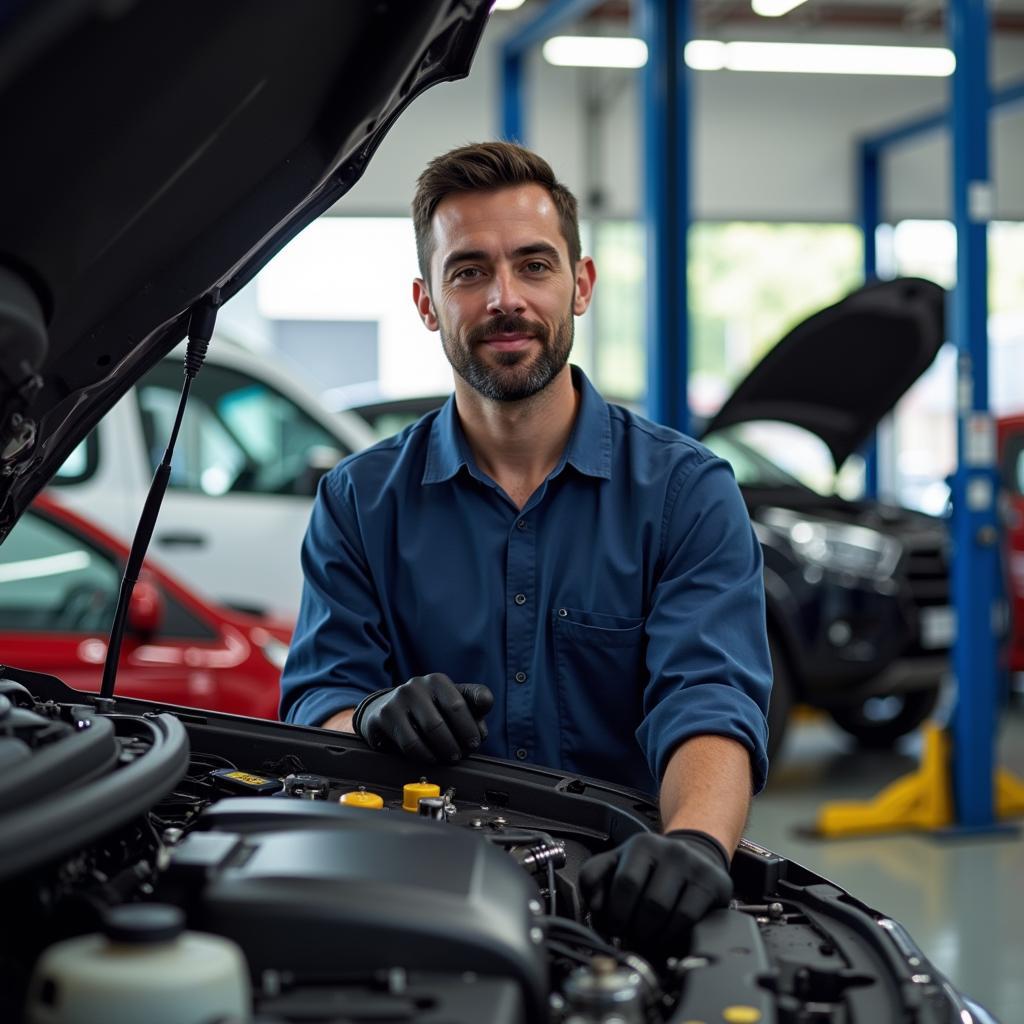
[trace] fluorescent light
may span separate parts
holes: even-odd
[[[542,52],[545,59],[551,64],[558,66],[570,66],[634,68],[643,67],[647,60],[647,46],[642,40],[628,37],[616,37],[559,36],[548,39],[543,45]]]
[[[751,0],[752,9],[757,14],[764,17],[781,17],[802,4],[806,0]]]
[[[721,70],[726,68],[728,44],[720,41],[706,40],[692,40],[686,45],[684,53],[686,63],[692,70]]]
[[[494,0],[491,6],[491,12],[498,10],[503,11],[508,11],[515,10],[522,6],[525,0]]]
[[[941,48],[864,45],[693,40],[685,46],[685,63],[694,70],[721,70],[763,72],[947,77],[955,70],[955,57],[949,49]],[[543,46],[543,57],[551,64],[560,66],[639,68],[647,62],[647,47],[641,39],[625,37],[558,36],[548,39]]]
[[[762,72],[879,75],[941,77],[950,76],[955,68],[955,56],[946,48],[763,42],[724,42],[705,40],[692,40],[685,48],[686,64],[695,70],[723,70]]]

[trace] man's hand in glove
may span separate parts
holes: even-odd
[[[425,676],[415,677],[396,687],[376,692],[363,700],[356,709],[352,720],[353,730],[375,749],[396,748],[407,757],[430,762],[454,762],[476,751],[488,734],[484,718],[493,705],[493,694],[486,686],[477,684],[455,684],[444,674],[432,673]]]
[[[588,904],[595,927],[604,934],[617,937],[641,950],[663,950],[668,954],[684,951],[692,927],[712,908],[727,906],[732,893],[728,854],[723,846],[710,835],[696,830],[682,829],[662,835],[643,833],[633,836],[616,849],[590,858],[582,866],[579,875],[581,893]]]

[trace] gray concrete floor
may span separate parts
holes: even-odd
[[[923,833],[826,840],[808,838],[799,831],[812,824],[823,802],[838,799],[869,799],[888,783],[916,768],[920,737],[907,737],[895,752],[864,752],[825,716],[793,724],[764,792],[755,800],[747,833],[752,839],[828,878],[868,905],[902,923],[926,955],[957,987],[984,1005],[1005,1024],[1024,1023],[1024,820],[1017,820],[1022,829],[1011,834],[987,837],[933,838]],[[1000,764],[1024,779],[1024,706],[1019,698],[1004,716],[1000,733]]]

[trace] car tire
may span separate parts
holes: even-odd
[[[781,747],[786,731],[789,717],[793,702],[793,686],[792,677],[785,654],[774,637],[769,636],[769,645],[773,674],[773,681],[767,717],[768,728],[767,754],[770,763],[774,761]]]
[[[886,749],[892,747],[898,739],[917,728],[930,716],[936,705],[941,686],[937,683],[930,688],[882,697],[869,698],[857,704],[846,707],[830,709],[829,713],[835,722],[845,731],[856,738],[861,746],[870,749]]]

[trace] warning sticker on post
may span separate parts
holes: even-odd
[[[996,448],[995,429],[993,417],[987,412],[975,412],[966,417],[964,423],[964,442],[963,461],[966,466],[974,468],[991,468],[995,466],[996,456]]]

